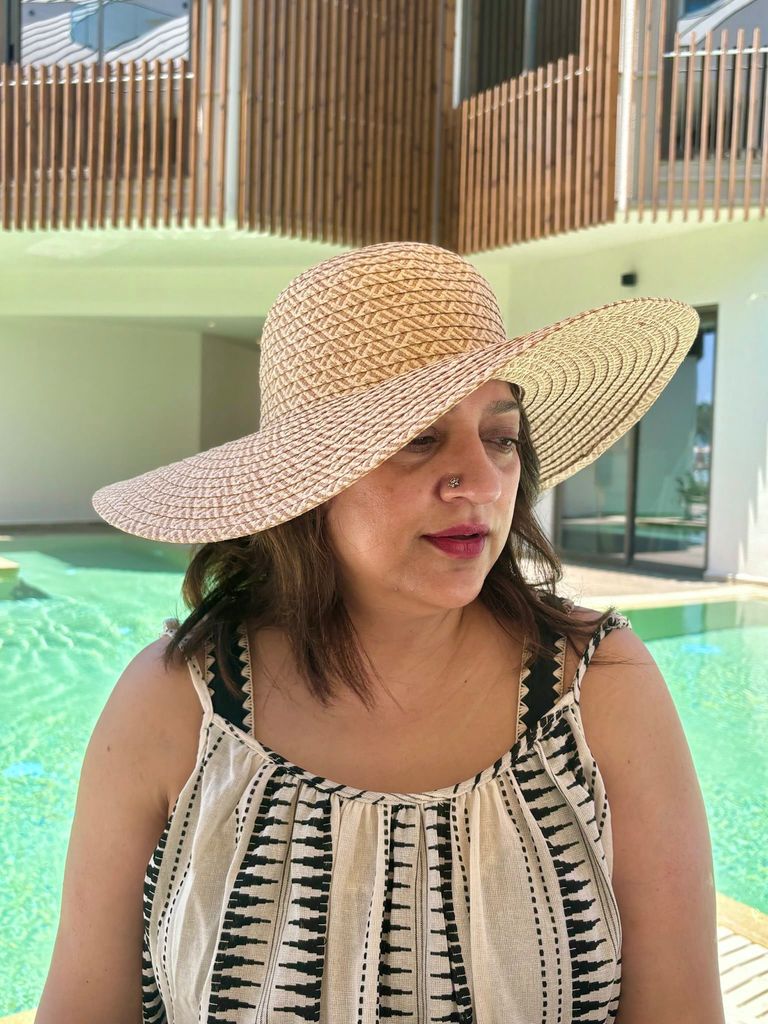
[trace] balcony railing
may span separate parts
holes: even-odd
[[[185,61],[133,64],[0,67],[0,118],[4,138],[13,142],[3,152],[3,177],[7,185],[0,192],[0,222],[6,228],[89,227],[116,225],[181,223],[188,205],[190,174],[190,133],[185,129],[191,105],[192,80]]]
[[[620,4],[617,0],[584,0],[581,9],[579,52],[524,73],[468,99],[454,111],[453,133],[457,141],[453,167],[456,212],[449,236],[459,252],[478,252],[610,221],[614,215],[615,132]]]
[[[191,63],[185,59],[40,65],[28,64],[0,65],[0,223],[4,229],[167,226],[224,219],[224,142],[226,130],[226,106],[220,101],[226,90],[229,0],[216,0],[207,6],[205,26],[201,24],[199,3],[192,10],[192,39],[196,41]],[[213,32],[213,13],[218,15],[218,30]]]
[[[701,221],[707,210],[715,221],[725,214],[731,220],[738,209],[744,218],[765,217],[768,182],[768,46],[761,43],[760,28],[755,28],[748,40],[745,30],[739,29],[733,46],[726,30],[697,39],[693,33],[683,42],[676,32],[671,50],[665,49],[658,26],[665,21],[665,1],[645,0],[638,10],[631,102],[635,113],[628,173],[627,220],[633,211],[640,218],[674,217],[679,210],[685,220],[694,210]]]

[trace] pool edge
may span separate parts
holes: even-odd
[[[717,906],[717,923],[761,946],[768,948],[768,915],[757,909],[717,892],[716,896]]]
[[[711,588],[695,590],[667,591],[606,595],[585,595],[582,601],[587,602],[597,610],[605,610],[610,606],[633,608],[668,607],[683,604],[693,604],[745,600],[768,601],[768,587],[751,584],[725,584]]]

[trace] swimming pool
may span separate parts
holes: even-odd
[[[768,914],[768,601],[750,601],[721,601],[653,608],[621,608],[648,647],[670,689],[690,747],[705,802],[711,834],[717,891]]]
[[[54,943],[66,853],[82,759],[89,736],[117,677],[136,652],[160,634],[164,618],[185,613],[179,590],[189,547],[156,543],[107,531],[86,531],[16,536],[0,541],[0,554],[21,564],[21,573],[12,588],[0,589],[0,662],[4,684],[0,690],[0,858],[4,883],[0,895],[0,1017],[38,1004]],[[648,645],[669,684],[694,757],[711,823],[717,890],[768,913],[768,878],[764,861],[768,837],[768,602],[723,602],[658,609],[621,608]]]
[[[188,549],[99,532],[30,536],[0,543],[0,554],[20,564],[18,582],[0,606],[0,662],[4,686],[0,687],[0,803],[4,828],[0,829],[0,861],[4,883],[0,888],[0,1016],[37,1006],[48,969],[56,932],[64,866],[80,770],[87,741],[116,680],[135,653],[161,633],[163,618],[184,612],[179,590]]]

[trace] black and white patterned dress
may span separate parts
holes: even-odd
[[[143,1021],[173,1024],[300,1024],[371,1024],[391,1020],[471,1024],[610,1024],[617,1015],[621,972],[621,924],[613,891],[610,814],[602,779],[583,734],[579,706],[580,685],[598,643],[611,629],[632,627],[625,617],[615,612],[588,642],[573,679],[564,680],[565,637],[548,636],[548,653],[522,670],[517,740],[507,753],[474,777],[444,789],[416,794],[382,793],[352,788],[309,773],[253,737],[248,636],[240,628],[229,659],[245,688],[241,704],[225,689],[210,644],[206,653],[204,679],[193,656],[188,658],[191,678],[204,709],[196,767],[183,788],[149,862],[144,886]]]

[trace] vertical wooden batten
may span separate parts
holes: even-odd
[[[240,67],[239,146],[238,185],[236,207],[236,225],[241,229],[248,227],[248,201],[246,193],[246,187],[248,172],[248,158],[251,142],[249,112],[253,96],[252,82],[249,73],[253,58],[254,30],[252,20],[252,4],[245,2],[242,7],[242,14],[240,48]]]
[[[110,208],[109,219],[112,226],[119,226],[119,170],[120,146],[125,129],[124,105],[123,101],[124,91],[124,65],[120,62],[115,62],[112,66],[114,77],[114,89],[112,93],[111,124],[109,125],[110,153],[108,164],[110,177],[109,184]]]
[[[173,146],[173,134],[174,116],[173,109],[175,72],[173,59],[165,60],[163,103],[163,129],[161,193],[163,226],[167,228],[171,226],[171,209],[172,199],[171,176],[171,153]]]
[[[273,173],[270,177],[272,192],[270,230],[272,234],[286,235],[286,209],[284,204],[286,161],[286,106],[285,95],[287,80],[291,70],[287,67],[286,55],[287,19],[288,5],[277,3],[274,10],[274,30],[275,60],[273,64],[272,123],[272,133],[273,155],[272,159]]]
[[[749,82],[749,94],[747,100],[747,121],[745,147],[744,188],[742,212],[744,221],[750,217],[751,180],[756,110],[757,83],[759,68],[760,33],[759,27],[754,27],[751,45],[752,52],[748,58]]]
[[[159,149],[160,91],[161,87],[160,74],[160,61],[156,59],[152,61],[150,78],[151,86],[150,121],[150,143],[148,167],[148,173],[150,196],[150,222],[152,227],[156,229],[158,222],[158,198],[159,176],[158,159]]]
[[[339,59],[341,52],[339,48],[339,0],[330,0],[326,7],[327,49],[326,86],[327,91],[326,108],[327,117],[323,151],[324,169],[323,205],[324,209],[324,239],[334,242],[339,242],[336,230],[335,187],[335,177],[338,135],[343,135],[343,118],[339,98],[338,81],[337,77]]]
[[[23,211],[23,226],[29,229],[34,227],[32,214],[33,206],[32,200],[33,192],[32,167],[33,107],[34,81],[33,83],[34,66],[29,66],[25,71],[23,76],[24,114],[24,151],[23,194],[24,198]]]
[[[224,226],[226,218],[226,198],[227,186],[226,145],[228,125],[228,102],[230,46],[229,36],[230,30],[230,0],[220,0],[220,20],[217,35],[217,61],[219,69],[217,122],[215,131],[217,156],[216,161],[216,215],[219,226]]]
[[[187,223],[191,226],[196,226],[198,209],[198,186],[199,182],[198,163],[200,149],[199,138],[201,129],[200,120],[200,101],[201,93],[200,82],[203,71],[204,54],[202,32],[201,28],[202,22],[200,7],[203,0],[191,0],[191,36],[190,41],[192,85],[190,107],[190,135],[191,145],[189,179],[189,193]]]
[[[708,154],[710,78],[711,68],[712,32],[708,31],[705,37],[705,51],[703,63],[702,77],[703,81],[702,94],[700,148],[698,165],[698,187],[697,191],[698,203],[698,221],[703,221],[704,216],[706,181],[707,159]]]
[[[354,147],[354,167],[351,176],[352,225],[348,237],[351,243],[357,245],[363,245],[366,189],[366,131],[367,101],[366,82],[369,48],[368,22],[360,14],[360,0],[353,0],[352,9],[354,23],[353,34],[357,41],[357,58],[354,63],[354,83],[350,90],[350,99],[354,107],[354,118],[355,130]]]
[[[105,170],[106,166],[108,103],[110,92],[110,80],[113,68],[102,60],[100,65],[99,80],[99,86],[97,98],[97,124],[95,182],[93,209],[93,223],[102,229],[106,227],[105,204]]]

